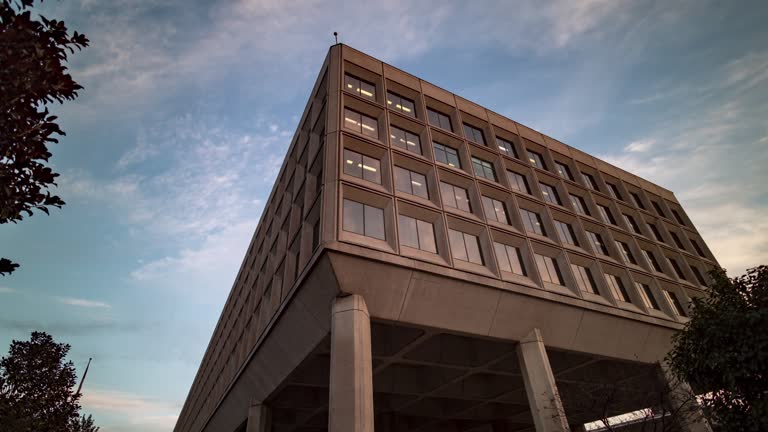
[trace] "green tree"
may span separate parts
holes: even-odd
[[[65,204],[61,198],[50,193],[49,188],[56,185],[55,180],[58,175],[47,164],[52,155],[48,149],[48,143],[58,143],[57,135],[65,135],[56,122],[57,117],[50,114],[46,105],[75,99],[81,87],[67,72],[68,55],[87,46],[89,42],[85,36],[75,31],[70,35],[64,22],[39,15],[33,17],[30,10],[35,0],[0,0],[0,224],[19,221],[37,210],[49,213],[49,207],[60,207]],[[3,257],[0,261],[0,275],[5,275],[14,271],[19,265]]]
[[[64,360],[70,349],[69,345],[55,342],[51,336],[43,332],[33,332],[29,341],[12,341],[7,357],[0,358],[0,423],[4,432],[98,432],[91,417],[79,416],[81,394],[75,391],[76,375],[72,362]]]
[[[768,431],[768,266],[761,266],[748,270],[746,275],[729,279],[723,270],[711,271],[713,283],[706,297],[693,300],[691,319],[683,330],[674,337],[673,348],[668,358],[672,370],[678,378],[688,382],[697,391],[704,394],[701,399],[702,407],[714,430],[725,432],[747,431],[751,432]]]

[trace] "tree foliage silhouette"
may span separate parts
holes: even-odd
[[[75,99],[82,87],[73,80],[65,66],[69,55],[88,46],[88,38],[76,31],[70,35],[64,22],[39,15],[33,17],[30,10],[35,0],[0,0],[0,224],[22,221],[24,216],[31,216],[34,209],[48,214],[50,207],[60,207],[66,203],[59,197],[51,194],[49,188],[56,185],[55,179],[60,175],[47,165],[52,155],[48,148],[48,143],[58,143],[57,135],[66,135],[56,122],[57,117],[50,114],[47,105],[55,102],[62,103]],[[3,257],[0,261],[0,275],[6,275],[14,271],[19,265]]]

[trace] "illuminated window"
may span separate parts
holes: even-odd
[[[509,224],[508,218],[504,203],[498,200],[486,196],[482,196],[482,201],[486,216],[490,220],[492,220],[504,224]]]
[[[349,175],[379,184],[381,184],[380,161],[376,159],[344,148],[344,173]]]
[[[635,284],[638,291],[645,306],[650,309],[659,310],[660,308],[651,288],[649,285],[637,282]]]
[[[530,194],[530,190],[526,178],[522,175],[508,170],[507,173],[512,189],[516,190],[521,193]]]
[[[387,104],[389,108],[400,112],[408,116],[412,117],[416,117],[414,101],[404,97],[392,92],[387,92]]]
[[[375,85],[348,74],[345,74],[345,86],[346,90],[356,94],[360,96],[371,100],[375,100]]]
[[[584,199],[580,196],[571,194],[570,196],[572,204],[577,213],[589,216],[590,214],[588,208]]]
[[[425,176],[419,173],[402,168],[398,166],[395,166],[395,181],[396,189],[400,191],[426,199],[429,199],[427,185]]]
[[[477,176],[485,178],[492,181],[496,181],[496,176],[495,171],[493,165],[489,162],[472,156],[472,163],[474,171]]]
[[[553,204],[562,205],[558,194],[554,187],[544,183],[540,183],[540,189],[542,193],[544,200]]]
[[[467,139],[474,142],[479,144],[486,145],[486,143],[483,132],[482,130],[468,124],[464,123],[464,132]]]
[[[551,257],[538,254],[534,254],[535,261],[541,277],[543,281],[563,286],[564,284],[562,275],[556,260]]]
[[[571,268],[575,278],[577,285],[581,291],[593,294],[599,295],[595,281],[589,268],[581,266],[575,264],[571,264]]]
[[[433,224],[429,222],[402,215],[399,215],[399,228],[400,244],[404,246],[410,247],[433,253],[437,253],[437,249],[436,244]]]
[[[542,219],[539,214],[525,209],[520,210],[524,226],[526,231],[540,235],[546,236],[546,231],[543,225]]]
[[[470,234],[455,230],[449,228],[449,238],[452,251],[452,255],[455,259],[481,265],[483,265],[483,260],[478,237]]]
[[[433,142],[434,153],[436,161],[446,164],[453,167],[460,168],[461,166],[460,159],[457,150],[453,148],[440,144],[436,142]]]
[[[453,131],[450,117],[447,115],[438,111],[428,108],[428,119],[430,124],[437,127],[450,131]]]
[[[390,126],[390,136],[392,144],[397,147],[419,154],[422,154],[420,139],[421,138],[417,135],[394,126]]]
[[[445,206],[455,208],[467,212],[471,212],[471,208],[468,196],[468,193],[466,189],[443,182],[440,183],[442,199]]]
[[[508,156],[512,156],[513,157],[518,158],[518,155],[512,142],[510,142],[499,137],[496,137],[497,144],[500,151]]]
[[[377,120],[352,110],[345,108],[345,127],[373,138],[378,139],[378,125]]]
[[[558,220],[554,220],[555,227],[562,242],[568,244],[575,246],[579,246],[576,236],[571,225],[567,223]]]
[[[343,230],[354,233],[378,239],[385,240],[384,217],[384,213],[383,209],[371,206],[347,199],[343,199]]]
[[[519,249],[513,246],[502,244],[503,243],[494,242],[494,247],[498,260],[500,268],[503,271],[517,274],[525,276],[527,275]]]
[[[528,151],[528,158],[530,163],[534,166],[541,169],[546,169],[546,165],[544,163],[542,155],[536,152],[529,150]]]
[[[559,162],[555,162],[557,172],[562,178],[573,181],[573,178],[571,172],[568,166],[564,164]]]

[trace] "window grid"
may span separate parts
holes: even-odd
[[[345,127],[367,136],[378,139],[378,124],[377,120],[353,110],[345,108]]]
[[[610,290],[615,299],[620,302],[631,303],[630,297],[622,281],[622,279],[612,274],[606,274],[606,280]]]
[[[464,123],[464,132],[467,139],[471,141],[485,146],[486,144],[483,131],[477,128],[466,123]]]
[[[527,151],[528,155],[528,159],[531,164],[536,167],[542,169],[546,170],[546,166],[544,163],[542,155],[536,152],[529,150]]]
[[[625,221],[630,228],[633,233],[637,234],[641,234],[642,236],[642,233],[639,226],[635,220],[632,216],[627,214],[623,214]]]
[[[504,224],[509,225],[509,220],[504,203],[500,201],[490,197],[482,196],[483,205],[487,219],[495,221]]]
[[[599,295],[595,281],[589,268],[574,264],[571,264],[571,268],[575,278],[577,285],[581,291],[593,294]]]
[[[573,181],[573,177],[570,170],[568,166],[564,164],[559,162],[555,162],[557,172],[562,178]]]
[[[473,168],[476,175],[495,182],[496,178],[495,170],[493,166],[490,162],[483,160],[473,156],[472,159]]]
[[[655,310],[659,310],[660,308],[653,294],[652,290],[649,285],[640,282],[636,282],[635,284],[638,291],[644,304],[647,308]]]
[[[642,251],[647,261],[653,270],[660,273],[663,273],[662,269],[654,254],[650,251],[643,249]]]
[[[380,162],[379,160],[356,152],[348,149],[344,149],[344,173],[358,178],[378,184],[381,184],[381,175]]]
[[[537,267],[540,275],[543,281],[559,285],[564,286],[563,278],[557,262],[551,257],[538,254],[534,254]]]
[[[600,254],[605,256],[609,256],[609,254],[606,246],[603,242],[601,235],[592,231],[586,230],[587,236],[594,247],[596,252]]]
[[[422,154],[421,144],[419,135],[412,133],[400,128],[390,125],[390,137],[393,145],[399,148],[418,154]]]
[[[555,188],[545,183],[540,183],[540,189],[543,197],[545,201],[552,203],[552,204],[561,205],[561,202],[558,194]]]
[[[509,156],[520,159],[519,158],[514,146],[511,142],[499,137],[496,137],[498,147],[501,152]]]
[[[572,204],[574,207],[577,213],[584,215],[590,216],[585,200],[580,196],[572,194],[570,196]]]
[[[389,108],[397,111],[414,118],[416,117],[415,108],[415,104],[413,100],[406,98],[388,90],[387,95],[387,104]]]
[[[616,240],[615,242],[619,250],[620,251],[625,262],[636,266],[637,262],[634,257],[628,244],[622,241]]]
[[[687,317],[685,310],[677,295],[669,290],[662,290],[664,296],[669,303],[673,310],[678,316]]]
[[[623,199],[618,188],[615,184],[609,182],[605,182],[608,188],[609,195],[615,199],[619,200],[623,200]]]
[[[599,190],[595,179],[591,174],[587,173],[582,173],[583,178],[586,186],[590,189],[597,191]]]
[[[451,229],[449,229],[449,239],[451,244],[452,254],[455,259],[480,265],[484,264],[478,237],[474,235]]]
[[[608,224],[615,225],[616,225],[616,222],[609,208],[605,206],[598,204],[597,203],[597,207],[603,221]]]
[[[445,114],[430,108],[428,108],[428,119],[430,124],[437,127],[453,132],[452,125],[451,120],[449,116]]]
[[[519,192],[524,193],[530,195],[530,189],[527,180],[524,176],[513,171],[507,170],[508,178],[510,182],[511,187]]]
[[[375,85],[366,81],[351,75],[345,73],[345,88],[349,91],[358,95],[364,98],[375,101]]]
[[[344,199],[343,220],[342,230],[382,240],[385,240],[384,214],[384,210],[377,207],[371,206],[347,199]]]
[[[471,206],[468,195],[468,191],[464,188],[447,183],[441,182],[440,186],[443,203],[445,206],[471,213]]]
[[[447,165],[457,168],[461,168],[461,163],[458,154],[457,150],[451,147],[435,142],[433,142],[434,153],[436,161],[440,162]]]
[[[494,247],[498,260],[500,268],[503,271],[518,274],[523,276],[527,276],[527,273],[523,264],[522,257],[518,248],[508,245],[496,242],[494,242]]]
[[[520,209],[524,227],[526,231],[540,235],[546,236],[546,231],[544,228],[542,220],[539,214],[535,212],[524,209]]]

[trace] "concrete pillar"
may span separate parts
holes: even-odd
[[[528,401],[537,432],[568,432],[569,428],[542,338],[539,329],[534,329],[518,344],[517,353],[523,377]]]
[[[253,402],[249,408],[246,432],[269,432],[271,428],[270,421],[270,412],[268,407],[259,402]]]
[[[359,295],[351,295],[336,299],[332,314],[329,410],[329,432],[374,432],[371,340],[370,329],[370,319],[364,299]]]
[[[671,418],[681,432],[713,432],[704,415],[702,410],[689,384],[676,378],[666,363],[661,362],[658,372],[660,377],[665,387],[664,399],[668,410],[671,414]]]

